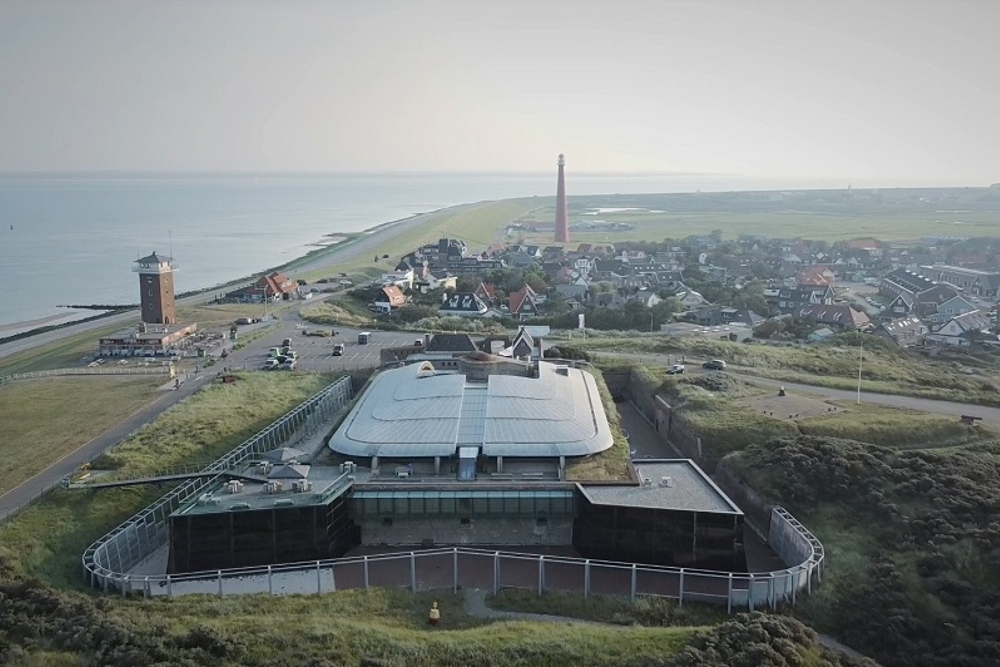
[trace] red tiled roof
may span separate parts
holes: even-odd
[[[382,293],[385,295],[390,306],[402,306],[405,302],[405,297],[398,286],[394,285],[382,287]]]

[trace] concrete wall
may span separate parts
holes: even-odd
[[[361,522],[361,542],[363,546],[442,545],[497,545],[514,546],[518,545],[561,546],[572,544],[573,521],[572,517],[561,519],[549,518],[546,525],[538,525],[535,519],[471,518],[469,525],[463,525],[458,517],[444,517],[435,519],[404,519],[394,518],[391,525],[385,525],[381,519]]]

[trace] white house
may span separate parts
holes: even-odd
[[[960,346],[970,346],[976,335],[988,331],[990,320],[987,314],[977,310],[953,317],[944,324],[927,335],[925,341],[933,343]]]

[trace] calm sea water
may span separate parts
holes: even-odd
[[[178,292],[214,286],[276,266],[304,254],[325,236],[342,232],[356,232],[386,222],[460,203],[524,196],[555,194],[555,173],[531,175],[438,174],[430,175],[294,175],[35,176],[0,175],[0,271],[5,289],[0,290],[0,337],[27,328],[22,323],[58,315],[68,319],[94,314],[90,311],[70,311],[59,306],[75,304],[125,304],[139,301],[131,262],[153,251],[174,256],[179,268],[174,278]],[[619,193],[673,192],[804,187],[808,185],[723,177],[657,175],[627,176],[569,175],[567,188],[571,195]]]

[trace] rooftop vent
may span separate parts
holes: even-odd
[[[643,477],[642,480],[642,486],[647,487],[653,486],[652,485],[652,481],[651,479],[647,477]]]
[[[671,476],[662,476],[660,482],[660,486],[665,487],[673,487],[673,482]]]

